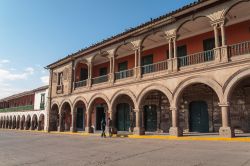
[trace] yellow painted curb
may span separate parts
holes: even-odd
[[[215,137],[206,137],[200,136],[202,137],[187,136],[179,137],[173,136],[155,135],[127,135],[119,134],[115,134],[111,137],[116,138],[121,138],[140,139],[150,139],[167,140],[194,141],[222,141],[241,142],[250,142],[250,137],[237,137],[233,138]],[[73,132],[63,132],[53,131],[49,132],[45,131],[29,130],[25,130],[7,129],[0,129],[1,130],[13,131],[22,132],[31,132],[44,133],[51,134],[66,135],[70,135],[89,136],[100,136],[100,132],[99,134],[91,133],[87,133],[81,132],[83,133]]]

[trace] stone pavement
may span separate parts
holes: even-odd
[[[27,132],[0,130],[0,166],[15,166],[26,165],[51,166],[55,165],[66,166],[99,166],[103,165],[112,166],[152,166],[209,166],[213,165],[218,166],[250,166],[250,143],[244,142],[200,141],[181,141],[169,140],[147,139],[108,138],[104,139],[96,136],[70,135],[62,134],[50,134],[35,132]]]

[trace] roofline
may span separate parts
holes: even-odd
[[[199,0],[184,6],[176,10],[170,12],[164,15],[158,17],[152,20],[130,29],[129,30],[110,37],[102,41],[80,50],[61,59],[57,61],[46,66],[45,69],[52,69],[58,66],[62,65],[75,58],[84,54],[88,54],[104,47],[106,47],[120,41],[121,40],[125,40],[130,37],[136,37],[136,33],[139,33],[145,30],[147,31],[154,26],[160,26],[173,23],[175,20],[176,22],[175,18],[177,18],[182,17],[195,11],[199,9],[199,10],[203,10],[204,7],[207,7],[207,5],[212,5],[216,3],[222,3],[228,0]],[[195,10],[192,9],[196,7],[199,7]]]
[[[35,94],[35,92],[44,90],[48,89],[49,86],[47,85],[45,86],[44,86],[28,91],[26,91],[19,93],[6,97],[2,99],[0,99],[0,102],[4,102],[14,99],[29,95]]]

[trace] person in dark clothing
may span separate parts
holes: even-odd
[[[109,133],[109,137],[112,137],[112,121],[109,117],[108,120],[108,125]]]
[[[106,123],[105,119],[102,119],[101,124],[102,133],[101,136],[102,137],[106,138],[105,130],[106,128]]]

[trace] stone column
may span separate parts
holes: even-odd
[[[140,47],[142,46],[138,47],[137,54],[138,54],[137,61],[138,64],[137,69],[137,78],[141,78],[142,74],[141,69],[141,55],[142,47]]]
[[[142,110],[140,109],[134,109],[134,112],[136,112],[136,127],[134,129],[134,134],[139,135],[144,135],[145,133],[145,131],[143,127],[142,126]]]
[[[110,117],[112,121],[112,134],[117,134],[117,130],[116,121],[116,114],[115,110],[111,110],[110,113]]]
[[[171,72],[173,71],[173,64],[172,57],[173,59],[172,54],[173,51],[172,46],[172,39],[170,38],[167,39],[169,43],[169,56],[167,62],[168,60],[168,71]]]
[[[228,54],[228,49],[226,43],[225,27],[225,22],[224,21],[220,23],[221,35],[222,39],[221,54],[221,61],[223,62],[227,62],[229,61]]]
[[[63,126],[61,125],[65,125],[61,123],[63,123],[62,114],[61,112],[59,115],[59,119],[58,132],[62,132],[63,130]]]
[[[92,62],[89,62],[88,65],[88,87],[90,88],[92,84],[92,71],[93,65],[92,67]]]
[[[93,133],[93,131],[91,125],[91,111],[89,110],[87,110],[87,116],[86,121],[87,119],[85,130],[86,133]]]
[[[113,84],[115,80],[115,72],[113,71],[115,71],[114,67],[115,57],[113,56],[114,57],[110,56],[109,58],[110,64],[110,68],[109,81],[112,85]]]
[[[52,87],[53,75],[53,71],[51,68],[50,72],[49,85],[48,97],[47,101],[48,99],[48,104],[45,109],[47,109],[46,113],[47,115],[47,125],[45,127],[45,131],[49,132],[51,130],[50,125],[51,117],[50,119],[51,108],[52,92]],[[21,118],[20,121],[21,123]],[[20,129],[20,124],[19,127]]]
[[[178,137],[183,135],[183,131],[182,130],[179,126],[178,119],[178,109],[176,108],[170,108],[172,112],[172,127],[170,128],[169,133],[171,136],[176,136]]]
[[[172,64],[173,62],[173,71],[176,72],[178,71],[178,64],[177,51],[176,36],[172,38],[173,42],[173,46],[174,58],[171,60],[173,60]]]
[[[76,120],[77,112],[77,108],[73,109],[72,113],[73,111],[72,115],[71,124],[70,131],[72,132],[76,132],[77,131],[76,126]]]
[[[229,137],[230,138],[235,136],[234,131],[235,130],[231,128],[230,119],[230,117],[229,104],[219,104],[220,108],[221,106],[222,118],[222,126],[219,130],[219,132],[220,136],[227,137]]]
[[[215,44],[214,53],[215,60],[218,64],[221,60],[221,54],[219,46],[219,42],[218,27],[218,23],[212,23],[212,24],[214,31]]]
[[[134,73],[134,77],[137,78],[138,73],[137,75],[138,61],[138,49],[136,48],[134,49],[135,53],[135,60]]]

